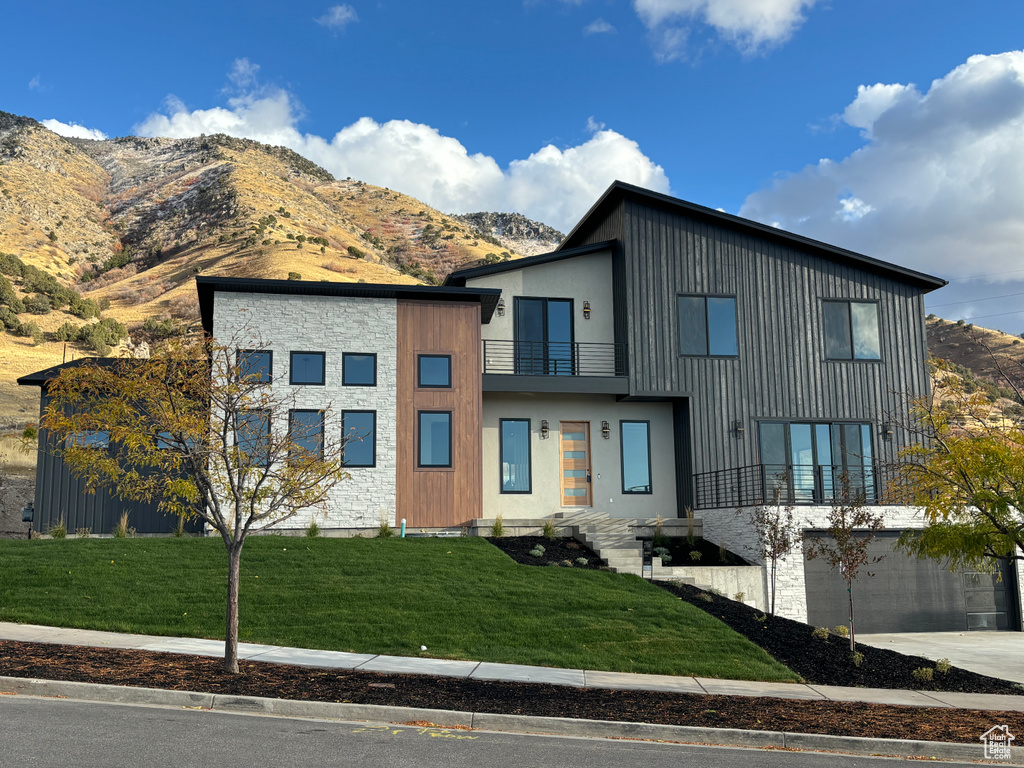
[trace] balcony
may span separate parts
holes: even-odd
[[[483,363],[484,389],[494,391],[533,391],[628,394],[628,385],[624,345],[613,343],[511,341],[506,340],[483,340]]]
[[[758,465],[708,472],[694,475],[695,509],[731,508],[779,503],[783,505],[825,505],[858,502],[869,505],[882,504],[881,496],[885,486],[882,466],[873,464],[849,466],[829,465]]]

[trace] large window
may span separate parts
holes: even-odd
[[[289,458],[313,457],[322,459],[324,455],[324,415],[322,410],[292,410],[289,414],[289,437],[292,444]]]
[[[268,350],[241,350],[237,351],[237,363],[238,375],[240,379],[247,382],[264,383],[270,383],[272,375],[272,352]]]
[[[376,386],[376,366],[377,358],[375,353],[343,353],[343,386]]]
[[[574,371],[573,348],[573,303],[571,299],[514,297],[514,310],[515,372],[519,374],[544,375],[572,375]]]
[[[759,449],[766,482],[770,489],[782,489],[782,499],[803,503],[862,498],[870,503],[876,500],[871,427],[865,423],[808,423],[760,422],[759,427]]]
[[[529,419],[501,419],[500,423],[501,493],[531,493],[531,446],[530,442],[531,426]]]
[[[732,357],[738,355],[736,308],[736,297],[700,296],[678,296],[678,313],[680,348],[680,354],[688,356],[711,356]]]
[[[346,467],[375,467],[376,417],[376,411],[358,411],[352,410],[342,412],[342,431],[344,443],[343,450],[343,462]]]
[[[823,306],[826,358],[832,360],[880,360],[880,343],[878,305],[874,302],[825,300]]]
[[[240,411],[236,416],[236,443],[240,454],[239,461],[243,466],[268,466],[270,458],[270,412],[265,410]]]
[[[622,493],[627,494],[652,494],[650,439],[650,425],[648,421],[620,421],[620,440],[622,472]]]
[[[451,438],[452,434],[451,423],[452,415],[450,411],[419,411],[418,416],[418,466],[440,468],[452,466],[452,447]]]
[[[297,385],[325,385],[325,352],[291,352],[290,359],[290,384]]]
[[[417,386],[423,388],[451,388],[452,384],[451,373],[451,355],[422,354],[417,356]]]

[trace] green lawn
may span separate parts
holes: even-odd
[[[310,648],[621,671],[760,680],[797,680],[796,675],[714,618],[638,578],[595,571],[519,565],[482,539],[309,539],[270,536],[250,538],[242,555],[239,640]],[[227,558],[220,539],[70,539],[62,540],[0,541],[0,620],[161,635],[222,638]]]

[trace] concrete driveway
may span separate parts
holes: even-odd
[[[1024,684],[1024,632],[991,632],[978,631],[970,632],[857,634],[857,642],[911,655],[922,656],[933,661],[946,657],[955,666],[981,674]]]

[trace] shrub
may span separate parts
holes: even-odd
[[[491,536],[497,538],[504,537],[504,532],[502,516],[499,514],[495,519],[495,520],[491,527]]]
[[[734,596],[734,600],[737,602],[743,602],[745,598],[745,592],[740,591],[742,592],[737,592]]]
[[[63,517],[61,517],[56,524],[51,525],[47,533],[54,539],[65,539],[67,535],[67,528]]]
[[[0,325],[15,334],[20,333],[21,322],[15,313],[8,306],[0,306]]]
[[[933,680],[934,672],[933,668],[921,667],[913,670],[911,673],[915,680],[922,682],[929,682]]]
[[[395,535],[395,531],[390,525],[388,517],[385,515],[381,515],[377,538],[390,538]]]
[[[6,278],[0,275],[0,305],[6,305],[16,314],[20,313],[25,311],[25,307],[21,299],[18,298],[10,281]]]
[[[851,655],[850,658],[855,667],[860,667],[864,660],[864,654],[858,651],[854,651]]]
[[[830,631],[827,627],[817,627],[812,631],[811,635],[813,639],[820,640],[824,642],[828,642]]]
[[[24,264],[19,257],[12,254],[0,253],[0,274],[8,275],[14,277],[22,277]]]
[[[846,625],[838,625],[832,630],[834,634],[844,639],[849,637],[849,629]]]
[[[952,667],[950,660],[945,658],[941,658],[935,662],[935,670],[942,674],[947,674],[951,671]]]
[[[81,527],[76,530],[76,538],[88,538],[91,534],[91,529],[88,527]]]
[[[575,562],[579,565],[582,566],[586,566],[589,562],[587,558],[583,557],[578,557]]]
[[[700,561],[702,554],[699,550],[691,550],[688,554],[689,558],[694,562]]]
[[[34,343],[37,344],[41,343],[44,339],[44,335],[40,327],[34,322],[31,322],[22,324],[16,334],[22,337],[32,338]]]
[[[556,537],[556,530],[552,520],[548,519],[543,523],[542,535],[549,540],[554,540]]]
[[[355,258],[365,259],[365,253],[358,248],[354,246],[350,246],[346,249],[348,253]]]
[[[298,281],[302,279],[302,275],[299,273],[294,271],[290,271],[287,276],[287,280],[292,281]]]
[[[572,567],[573,563],[571,559],[566,559],[561,561],[561,566],[566,567]]]
[[[304,532],[307,538],[316,538],[320,536],[320,529],[314,518]]]
[[[53,308],[47,296],[37,293],[25,299],[24,304],[25,310],[33,314],[42,315],[49,314]]]
[[[64,322],[54,333],[54,339],[57,341],[72,341],[76,339],[78,335],[79,328],[68,322]]]
[[[128,527],[129,512],[123,512],[119,518],[112,531],[113,538],[127,538],[128,534]]]
[[[536,557],[538,558],[543,556],[545,552],[544,546],[537,544],[529,553],[532,557]]]

